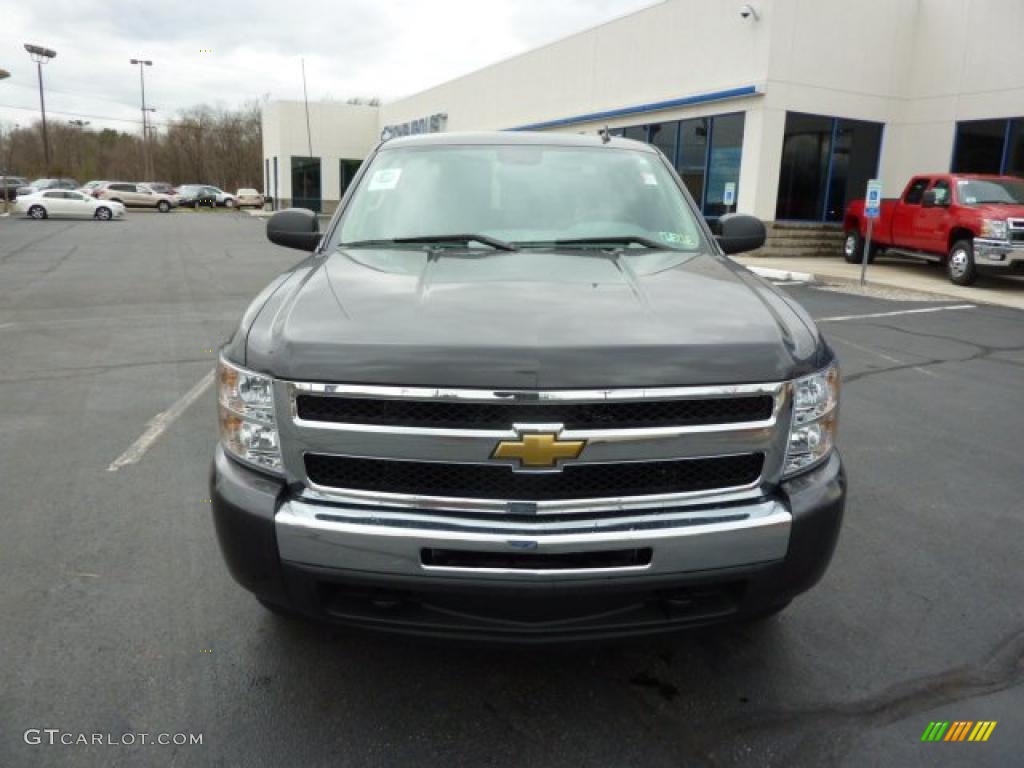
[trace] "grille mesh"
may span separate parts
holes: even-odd
[[[745,485],[753,482],[760,476],[764,459],[762,452],[711,458],[605,464],[572,464],[555,473],[521,473],[503,465],[463,464],[386,460],[311,454],[304,456],[308,478],[318,485],[362,491],[517,501],[562,500],[691,492]]]
[[[582,403],[483,403],[436,400],[383,399],[306,395],[298,395],[297,411],[300,418],[313,421],[394,426],[464,429],[507,429],[514,423],[559,423],[570,429],[628,428],[720,424],[767,420],[772,415],[773,399],[769,394],[723,398]]]

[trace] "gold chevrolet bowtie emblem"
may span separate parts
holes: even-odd
[[[515,459],[519,461],[519,466],[526,468],[554,468],[560,459],[577,459],[586,445],[585,440],[559,440],[557,433],[522,433],[519,440],[506,440],[499,443],[492,454],[493,459]]]

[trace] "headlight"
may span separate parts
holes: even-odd
[[[1004,220],[982,219],[981,232],[982,237],[1000,240],[1006,240],[1008,235],[1007,222]]]
[[[793,412],[783,477],[788,477],[819,463],[829,455],[834,447],[838,423],[839,377],[838,367],[834,363],[826,369],[793,382]]]
[[[269,377],[237,367],[221,358],[218,363],[218,404],[221,442],[226,451],[238,459],[266,470],[281,472],[283,467],[274,414],[273,380]]]

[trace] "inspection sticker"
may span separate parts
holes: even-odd
[[[371,179],[369,186],[369,191],[389,190],[394,189],[398,183],[402,172],[400,168],[392,168],[376,170]]]
[[[643,172],[642,177],[645,185],[658,186],[658,182],[656,177],[654,173],[647,172]]]

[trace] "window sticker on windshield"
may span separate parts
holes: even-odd
[[[658,233],[660,238],[664,241],[676,245],[682,245],[685,247],[693,247],[695,244],[691,238],[684,234],[673,232],[663,231]]]
[[[965,204],[974,204],[977,202],[977,198],[975,196],[971,196],[967,195],[969,196],[965,196],[964,200]]]
[[[369,191],[389,190],[394,189],[398,183],[402,172],[400,168],[392,168],[376,170],[371,179],[369,186]]]
[[[656,177],[654,173],[647,172],[643,172],[642,177],[645,185],[658,186],[658,182]]]

